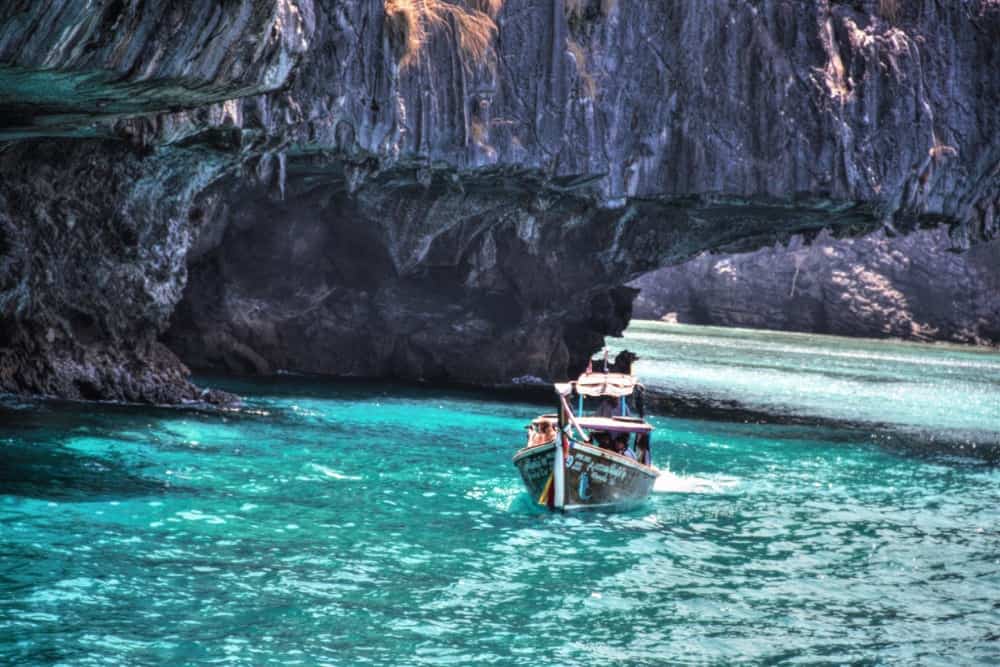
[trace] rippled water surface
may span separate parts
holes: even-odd
[[[232,413],[9,401],[0,406],[0,664],[565,664],[651,664],[788,661],[996,664],[1000,655],[1000,471],[976,450],[922,446],[928,434],[966,443],[997,437],[997,356],[954,349],[794,338],[778,335],[637,324],[623,344],[640,350],[650,384],[723,400],[745,399],[756,411],[817,416],[823,425],[656,418],[655,462],[667,470],[646,506],[629,514],[549,515],[532,507],[510,462],[528,419],[549,406],[514,402],[497,395],[382,385],[332,384],[293,378],[257,383],[212,382],[247,396],[244,408]],[[903,439],[872,440],[868,419],[880,429],[899,429]]]
[[[634,322],[622,339],[608,339],[613,351],[625,347],[641,355],[636,369],[648,387],[666,394],[698,398],[708,403],[739,403],[742,407],[772,415],[800,417],[868,426],[885,426],[918,439],[964,444],[971,455],[978,448],[1000,448],[1000,351],[945,344],[921,344],[800,334],[666,324],[648,321]]]

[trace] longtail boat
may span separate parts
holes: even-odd
[[[528,427],[528,443],[512,457],[529,494],[541,505],[553,510],[568,511],[587,509],[623,509],[641,504],[649,495],[660,471],[651,464],[650,437],[653,427],[644,420],[642,401],[642,387],[631,373],[609,372],[605,356],[605,372],[593,372],[593,361],[577,380],[553,385],[558,399],[557,413],[538,416]],[[570,406],[576,404],[576,413]]]

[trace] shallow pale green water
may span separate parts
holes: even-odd
[[[976,448],[1000,445],[1000,351],[944,344],[921,344],[801,334],[667,324],[648,321],[634,321],[622,339],[608,339],[612,352],[625,347],[641,355],[636,368],[647,386],[665,393],[699,397],[707,402],[738,402],[741,406],[773,415],[794,416],[868,426],[883,425],[915,438],[965,444],[966,453],[976,456]]]
[[[899,366],[873,360],[869,384],[860,373],[849,391],[814,375],[845,373],[838,358],[791,361],[782,336],[738,332],[723,346],[715,330],[663,331],[640,323],[625,344],[641,347],[650,384],[680,382],[676,364],[685,364],[685,391],[712,396],[734,389],[707,372],[728,354],[739,391],[758,410],[819,415],[823,427],[656,418],[655,462],[670,471],[647,506],[626,514],[556,516],[537,511],[525,496],[510,461],[527,420],[549,406],[510,402],[491,394],[295,379],[224,385],[248,397],[245,409],[231,413],[10,401],[0,406],[0,664],[571,664],[653,664],[791,661],[996,664],[1000,648],[1000,470],[968,449],[920,448],[932,430],[951,443],[954,429],[986,439],[996,433],[995,403],[947,398],[947,388],[963,386],[974,396],[996,396],[996,377],[922,375],[907,370],[907,360],[927,358],[925,348],[893,346]],[[871,442],[863,403],[885,399],[899,382],[948,402],[943,423],[903,400],[894,420],[878,414],[879,429],[899,427],[901,440]],[[825,392],[840,393],[842,405],[824,407]],[[809,344],[843,352],[836,339]],[[972,355],[976,363],[996,363],[997,356]]]

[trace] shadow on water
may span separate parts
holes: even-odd
[[[138,431],[151,421],[149,416],[157,410],[138,406],[101,405],[99,409],[88,409],[78,402],[40,401],[0,403],[0,455],[0,495],[50,500],[87,502],[111,498],[161,494],[167,491],[176,492],[179,488],[165,481],[143,476],[135,471],[142,465],[113,455],[92,454],[74,449],[66,444],[68,438],[98,436],[114,432],[114,439],[119,442],[143,440],[121,433],[130,427]]]
[[[123,462],[78,453],[54,443],[38,442],[30,444],[0,442],[0,495],[6,495],[47,500],[78,501],[93,501],[115,497],[152,495],[163,493],[173,488],[165,482],[136,474]]]
[[[282,374],[278,375],[242,377],[238,376],[200,375],[192,379],[199,385],[224,390],[242,397],[251,397],[258,395],[284,399],[304,398],[362,401],[375,401],[390,396],[396,399],[423,399],[433,395],[435,400],[442,398],[500,403],[536,404],[545,407],[553,405],[556,401],[551,386],[546,384],[503,385],[494,387],[484,387],[459,383],[404,380],[335,377],[301,374]]]

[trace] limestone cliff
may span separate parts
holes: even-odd
[[[495,383],[523,376],[561,377],[575,369],[604,336],[624,328],[634,292],[624,285],[641,274],[713,249],[747,250],[827,227],[841,236],[941,222],[953,225],[953,243],[961,247],[994,237],[1000,224],[1000,5],[993,0],[934,1],[732,0],[621,3],[601,1],[263,0],[165,2],[105,0],[84,4],[55,0],[9,3],[0,9],[0,336],[0,388],[60,395],[162,401],[196,397],[171,349],[193,365],[247,372],[297,371]]]
[[[855,239],[833,239],[824,234],[807,246],[800,237],[789,243],[744,254],[700,257],[683,264],[647,274],[632,284],[642,291],[635,303],[634,316],[647,319],[667,318],[679,322],[861,336],[1000,345],[1000,241],[979,244],[966,252],[956,252],[945,229],[921,230],[902,237],[889,237],[883,231]]]

